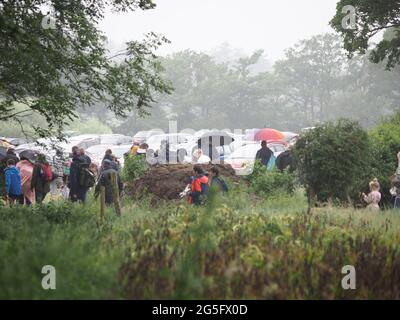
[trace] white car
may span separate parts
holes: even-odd
[[[180,145],[188,143],[193,140],[193,137],[190,135],[182,133],[178,133],[174,134],[170,134],[156,135],[152,136],[148,139],[146,143],[148,144],[149,148],[155,151],[159,150],[161,145],[162,140],[167,140],[170,145],[170,150],[173,151],[177,151],[180,147],[179,148]]]
[[[130,151],[131,147],[131,145],[107,145],[102,144],[98,145],[92,146],[85,150],[87,154],[87,155],[91,157],[92,162],[99,166],[100,166],[104,157],[106,150],[110,149],[111,150],[113,155],[116,156],[120,163],[122,168],[124,161],[124,154]]]
[[[229,157],[225,159],[225,163],[230,165],[235,171],[236,175],[250,175],[253,171],[255,161],[257,152],[261,147],[260,142],[252,142],[241,147],[232,153]],[[277,157],[283,152],[287,150],[287,143],[283,142],[271,142],[273,143],[268,143],[268,147],[273,151],[275,157]]]
[[[147,143],[147,141],[151,136],[163,134],[165,133],[161,130],[155,129],[156,130],[144,131],[140,131],[134,135],[133,140],[134,143],[140,143],[138,144]]]
[[[100,144],[116,145],[131,144],[133,140],[132,137],[127,136],[120,134],[103,134],[101,135],[100,136]]]

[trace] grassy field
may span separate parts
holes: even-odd
[[[122,218],[117,218],[111,208],[107,211],[107,220],[100,226],[98,222],[99,204],[92,199],[84,206],[63,202],[51,203],[43,207],[29,208],[0,208],[0,299],[159,299],[163,298],[184,299],[364,299],[400,299],[400,212],[375,213],[342,208],[326,208],[317,210],[311,215],[306,215],[306,200],[300,190],[291,196],[283,196],[271,199],[260,199],[238,186],[225,198],[213,197],[206,208],[194,208],[182,203],[161,203],[155,208],[150,206],[150,201],[125,201]],[[343,265],[353,265],[356,269],[357,289],[348,291],[341,289],[342,269]],[[56,290],[43,290],[41,286],[42,277],[41,270],[45,264],[56,267]]]

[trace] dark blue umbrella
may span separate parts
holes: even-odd
[[[39,154],[39,152],[35,150],[25,150],[21,152],[20,151],[19,156],[20,158],[24,158],[32,162],[34,162],[36,161]]]

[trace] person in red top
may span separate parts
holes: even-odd
[[[191,190],[191,192],[189,196],[189,203],[196,205],[200,205],[203,204],[204,200],[208,193],[208,188],[209,188],[208,184],[209,180],[205,173],[204,169],[199,165],[195,165],[193,169],[195,175],[192,179]]]

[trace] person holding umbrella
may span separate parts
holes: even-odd
[[[25,206],[26,205],[31,205],[35,204],[35,191],[31,189],[31,184],[34,166],[32,162],[27,158],[23,155],[21,157],[20,155],[20,160],[17,164],[16,166],[19,171],[20,171],[21,179],[21,185],[23,196]]]
[[[3,166],[6,167],[7,165],[7,161],[10,159],[14,160],[14,163],[17,164],[20,160],[16,154],[14,149],[12,148],[8,148],[7,153],[6,151],[6,156],[3,158],[2,163],[3,161]]]

